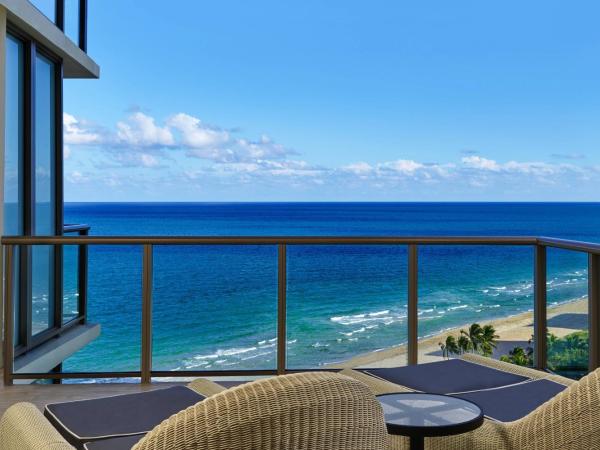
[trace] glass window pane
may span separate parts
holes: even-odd
[[[55,121],[54,64],[39,54],[36,58],[35,71],[35,148],[34,152],[35,166],[35,186],[34,235],[55,235],[54,165],[55,145]],[[53,300],[53,277],[54,267],[53,263],[54,253],[51,247],[35,246],[32,249],[32,328],[34,334],[52,326]]]
[[[65,34],[74,42],[78,45],[79,35],[79,0],[65,0]]]
[[[154,253],[153,340],[153,366],[155,370],[221,370],[276,369],[277,313],[277,249],[272,246],[157,246]],[[109,349],[123,345],[114,341],[111,347],[107,346],[105,352],[115,353]]]
[[[79,273],[78,269],[79,253],[79,246],[63,246],[63,316],[62,320],[64,324],[75,318],[79,315],[79,288],[78,277]]]
[[[392,358],[395,365],[406,365],[407,321],[407,252],[404,246],[312,245],[294,245],[287,248],[287,367],[293,369],[305,369],[320,368],[333,364],[337,367],[355,367],[360,366],[379,367],[382,360]],[[385,348],[391,349],[384,354],[379,351]]]
[[[4,208],[4,235],[23,235],[23,191],[22,168],[23,146],[23,85],[24,81],[23,64],[23,43],[8,35],[6,41],[6,89],[5,106],[6,110],[5,147]],[[19,316],[18,303],[18,283],[15,283],[14,297],[15,301],[15,318]],[[18,320],[14,320],[15,342],[19,333],[18,326]],[[18,267],[18,260],[15,260],[15,268]]]
[[[563,376],[578,379],[587,374],[589,354],[588,311],[587,297],[588,293],[588,258],[586,254],[559,249],[548,249],[547,294],[547,323],[548,327],[547,350],[547,362],[549,370]]]

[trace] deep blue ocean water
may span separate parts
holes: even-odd
[[[311,235],[316,236],[539,235],[600,242],[600,204],[464,203],[199,203],[80,204],[65,204],[65,223],[89,223],[92,235]],[[275,351],[277,288],[277,252],[274,246],[174,246],[154,248],[153,365],[157,370],[275,368]],[[404,246],[289,246],[288,251],[288,367],[310,368],[406,342],[407,252]],[[428,246],[420,248],[419,335],[424,337],[454,326],[532,310],[533,249],[524,247],[468,246]],[[66,361],[64,370],[137,370],[140,364],[141,282],[141,247],[92,246],[89,251],[88,320],[102,326],[101,337]],[[587,256],[560,250],[549,250],[549,305],[586,296],[587,282]],[[74,304],[73,270],[65,268],[65,298]],[[66,267],[73,263],[73,249],[66,251]]]

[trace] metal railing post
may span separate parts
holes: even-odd
[[[590,254],[588,258],[588,314],[589,346],[589,370],[590,372],[600,367],[600,255]]]
[[[407,314],[408,328],[408,350],[407,361],[409,365],[416,365],[418,362],[418,247],[415,243],[408,246],[408,310]]]
[[[141,361],[141,383],[151,383],[152,359],[152,300],[153,278],[153,246],[147,243],[143,248],[142,283],[142,338]]]
[[[277,374],[281,375],[286,373],[286,361],[287,339],[286,322],[287,318],[286,313],[287,275],[287,267],[286,244],[278,244],[278,296],[277,319]]]
[[[78,305],[79,315],[83,318],[82,322],[84,325],[87,321],[87,301],[88,279],[88,249],[87,245],[78,245],[78,252]],[[88,236],[88,229],[79,231],[79,236]]]
[[[534,292],[534,347],[535,367],[540,370],[545,370],[547,366],[547,271],[547,247],[538,244],[535,248]]]
[[[14,345],[13,341],[14,325],[13,295],[14,273],[14,262],[13,264],[14,249],[14,245],[6,245],[4,255],[4,346],[3,350],[4,354],[4,384],[8,386],[13,384],[13,377]]]

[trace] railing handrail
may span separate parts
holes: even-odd
[[[141,377],[142,382],[149,382],[152,377],[175,376],[172,372],[152,370],[152,258],[153,246],[172,245],[276,245],[278,249],[278,311],[277,315],[278,327],[277,366],[275,370],[222,371],[193,371],[175,372],[179,376],[224,376],[239,373],[258,375],[290,373],[286,363],[286,245],[401,245],[408,246],[408,362],[415,365],[418,361],[418,247],[430,245],[478,245],[531,246],[535,250],[534,267],[534,321],[535,365],[538,369],[546,368],[547,300],[547,247],[587,253],[589,258],[589,354],[589,368],[594,369],[600,366],[600,244],[546,237],[520,236],[88,236],[86,225],[67,225],[74,231],[79,231],[79,236],[3,236],[0,241],[4,248],[5,268],[5,298],[12,298],[14,274],[14,251],[21,246],[48,245],[76,245],[85,250],[88,245],[138,245],[144,248],[142,267],[142,363],[139,371],[127,372],[93,372],[77,374],[82,377]],[[5,359],[4,376],[6,384],[11,384],[14,379],[29,379],[36,378],[35,374],[14,373],[12,340],[13,318],[12,302],[5,302]],[[37,374],[37,378],[55,379],[74,378],[73,374],[55,372],[46,374]]]
[[[65,224],[63,227],[63,233],[85,232],[89,232],[91,228],[91,226],[86,224]]]
[[[538,237],[538,245],[542,245],[548,247],[563,249],[567,250],[583,252],[596,255],[600,255],[600,244],[574,240],[570,240],[558,238],[546,237]]]
[[[3,236],[0,240],[0,244],[5,245],[277,245],[281,244],[290,245],[443,245],[472,245],[543,246],[600,255],[600,243],[590,242],[549,237],[523,236],[197,236],[192,236]],[[84,224],[64,225],[64,233],[73,232],[88,231],[90,227]]]
[[[527,236],[72,236],[3,236],[0,241],[1,245],[150,245],[276,245],[281,244],[292,245],[411,245],[538,245],[538,238]]]

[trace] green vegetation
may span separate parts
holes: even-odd
[[[561,338],[559,338],[553,334],[549,334],[547,339],[548,369],[555,372],[575,372],[587,370],[589,350],[589,337],[587,331],[578,331]],[[523,366],[533,366],[533,350],[532,339],[528,344],[527,348],[517,347],[510,351],[508,355],[503,355],[500,360]]]
[[[529,346],[525,349],[521,347],[516,347],[509,351],[509,355],[502,355],[499,360],[521,366],[533,366],[533,348]]]
[[[473,323],[467,330],[460,330],[460,335],[457,340],[456,337],[451,335],[447,336],[445,341],[439,343],[443,356],[447,358],[451,355],[459,355],[465,353],[477,353],[487,357],[491,356],[496,345],[496,341],[498,337],[493,326],[489,325],[482,326],[477,323]]]
[[[562,338],[550,333],[547,338],[547,366],[550,371],[573,378],[578,378],[587,373],[589,349],[589,336],[587,331],[577,331]],[[453,355],[460,355],[466,353],[476,353],[484,356],[491,357],[498,338],[492,325],[481,326],[474,322],[467,330],[460,330],[460,336],[448,335],[444,342],[439,343],[443,357],[448,358]],[[533,367],[534,361],[533,338],[523,347],[515,347],[506,355],[501,356],[499,360],[521,366]]]

